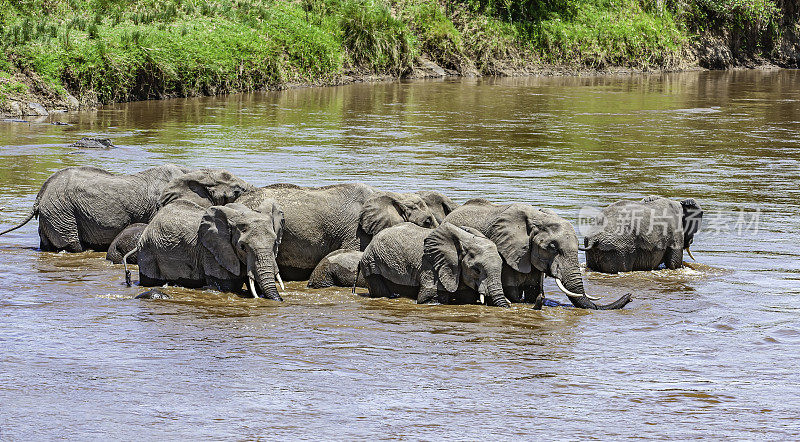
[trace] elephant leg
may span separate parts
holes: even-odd
[[[533,304],[533,310],[540,310],[543,304],[544,298],[543,281],[544,279],[541,274],[533,277],[529,283],[523,286],[524,302]]]
[[[668,248],[665,252],[663,261],[667,269],[677,269],[683,266],[683,249],[676,249]]]
[[[442,299],[438,296],[438,292],[436,288],[424,287],[420,287],[417,299],[417,304],[443,304]]]
[[[58,252],[57,248],[53,245],[47,237],[41,230],[41,227],[40,230],[40,251],[47,252]]]
[[[206,281],[207,285],[219,291],[224,292],[228,292],[232,293],[241,294],[243,288],[243,284],[241,280],[227,279],[221,279],[206,275]]]
[[[140,270],[139,277],[139,285],[142,286],[149,287],[160,286],[164,285],[167,281],[154,278],[151,278],[141,273]]]
[[[369,292],[369,296],[374,298],[379,297],[393,298],[397,297],[387,286],[383,279],[380,275],[370,275],[366,277],[367,286]]]
[[[543,286],[543,281],[544,279],[542,273],[535,271],[527,277],[525,282],[522,287],[524,302],[527,303],[534,304],[534,309],[538,309],[541,308],[542,300],[544,295]]]
[[[524,302],[524,297],[523,288],[520,286],[503,285],[503,292],[505,296],[510,302],[515,303],[520,302]]]
[[[44,217],[40,216],[40,223],[39,228],[40,238],[47,238],[53,251],[66,250],[67,252],[76,253],[84,251],[84,247],[81,243],[78,232],[78,225],[76,219],[70,213],[69,216],[63,216],[51,223],[50,217]]]

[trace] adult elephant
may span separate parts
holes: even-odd
[[[40,249],[44,251],[58,251],[79,252],[87,250],[106,250],[115,237],[125,228],[134,223],[146,223],[155,215],[162,192],[172,180],[192,170],[186,167],[170,164],[150,168],[136,174],[114,174],[98,168],[86,166],[65,168],[51,175],[41,187],[30,213],[21,224],[4,231],[1,235],[19,228],[36,216],[39,220]]]
[[[186,199],[178,199],[161,209],[143,231],[137,246],[138,256],[140,286],[160,286],[166,283],[195,288],[210,286],[222,291],[244,294],[243,287],[246,283],[252,296],[282,301],[275,283],[276,278],[280,283],[280,276],[277,270],[276,257],[283,230],[283,213],[273,200],[264,200],[256,211],[235,202],[224,206],[205,207]],[[130,282],[126,267],[126,279]]]
[[[501,278],[503,262],[494,243],[476,230],[469,227],[461,227],[445,222],[432,231],[409,223],[400,224],[381,231],[366,248],[360,263],[360,269],[366,280],[371,297],[389,297],[404,296],[416,299],[418,303],[464,304],[488,301],[491,305],[509,307],[510,303],[503,293]]]
[[[694,199],[686,199],[680,202],[657,196],[648,196],[639,201],[618,201],[603,209],[584,238],[584,248],[587,260],[587,268],[606,273],[614,273],[639,270],[654,270],[663,265],[668,269],[680,268],[683,264],[683,251],[685,250],[691,255],[689,248],[693,242],[695,234],[699,231],[704,211]]]
[[[338,249],[363,250],[375,234],[388,227],[407,221],[430,229],[438,225],[435,216],[419,195],[380,191],[368,185],[357,183],[348,183],[319,187],[302,187],[290,184],[275,184],[258,189],[242,196],[238,202],[255,209],[264,199],[274,199],[283,209],[286,217],[283,244],[277,260],[282,275],[288,280],[307,280],[318,263],[328,254]]]
[[[558,286],[568,297],[574,306],[587,309],[616,309],[624,307],[630,300],[630,295],[625,295],[616,301],[606,305],[596,305],[585,293],[578,258],[578,242],[573,226],[550,209],[538,209],[526,204],[495,204],[483,199],[472,199],[448,215],[444,221],[454,225],[471,227],[484,235],[495,243],[504,263],[502,273],[502,286],[506,297],[514,302],[530,302],[540,308],[543,298],[543,280],[545,275],[555,278]]]
[[[358,266],[364,252],[356,250],[339,249],[325,256],[315,268],[309,277],[307,287],[317,289],[331,287],[351,287],[355,286],[362,287],[366,287],[366,283],[363,277],[357,275]]]

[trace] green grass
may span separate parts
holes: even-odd
[[[3,104],[11,97],[23,95],[27,92],[27,87],[22,83],[12,78],[11,73],[0,71],[0,104]]]
[[[541,49],[545,59],[554,63],[575,61],[591,67],[626,66],[641,68],[673,68],[689,38],[678,25],[669,11],[664,11],[660,14],[650,13],[642,9],[637,1],[630,0],[616,2],[602,7],[596,4],[586,4],[577,11],[571,19],[566,19],[558,15],[553,15],[532,25],[528,29],[532,45]]]
[[[397,76],[408,74],[420,54],[447,68],[489,74],[499,72],[507,65],[564,64],[598,68],[617,65],[645,69],[674,67],[698,35],[723,34],[742,47],[768,54],[782,30],[798,25],[799,0],[628,0],[144,0],[0,0],[0,73],[0,96],[6,99],[22,92],[23,84],[10,82],[9,73],[30,71],[57,94],[68,91],[81,97],[95,97],[101,102],[220,93],[270,88],[293,82],[315,83],[332,82],[350,70]]]

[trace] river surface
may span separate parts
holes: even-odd
[[[635,299],[622,311],[590,312],[571,308],[516,305],[510,310],[481,306],[417,306],[409,300],[367,299],[343,289],[307,290],[304,282],[288,282],[283,304],[209,291],[168,288],[174,300],[146,301],[131,299],[144,289],[125,287],[122,268],[108,263],[102,253],[56,254],[39,252],[36,220],[0,238],[0,439],[253,439],[327,438],[460,439],[710,437],[797,439],[800,435],[800,97],[800,71],[735,71],[611,77],[482,79],[400,82],[124,104],[92,112],[53,115],[42,123],[0,123],[0,222],[4,228],[24,218],[45,178],[66,166],[90,165],[125,174],[166,162],[227,169],[258,186],[283,181],[307,186],[358,181],[397,191],[437,189],[461,203],[472,197],[549,207],[578,226],[580,208],[656,194],[676,199],[695,197],[705,210],[704,224],[694,243],[695,269],[605,275],[585,273],[586,290],[610,300],[630,291]],[[109,136],[119,148],[111,150],[79,150],[66,145],[84,136]],[[548,297],[566,302],[549,278],[545,287]]]

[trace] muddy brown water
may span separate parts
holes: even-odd
[[[696,198],[706,211],[705,224],[695,242],[696,268],[615,275],[585,274],[587,289],[610,300],[631,291],[636,298],[625,310],[601,313],[554,307],[535,312],[523,304],[508,310],[478,306],[418,306],[407,300],[370,299],[351,295],[347,289],[307,290],[302,282],[289,283],[282,304],[212,292],[172,288],[173,301],[132,300],[143,289],[124,287],[122,268],[104,261],[102,253],[54,254],[37,251],[36,221],[0,238],[0,439],[103,438],[333,438],[462,439],[663,437],[685,439],[701,436],[790,439],[798,437],[800,326],[800,206],[800,73],[793,70],[571,78],[474,79],[390,83],[114,105],[95,112],[55,115],[45,122],[60,121],[70,125],[0,123],[0,200],[3,227],[23,218],[43,180],[67,165],[93,165],[117,172],[131,172],[165,162],[226,168],[259,186],[281,181],[313,186],[355,180],[394,190],[439,189],[460,202],[478,196],[550,207],[577,225],[579,208],[652,194]],[[80,151],[66,145],[84,136],[109,136],[119,149]],[[545,287],[550,298],[566,302],[549,279]]]

